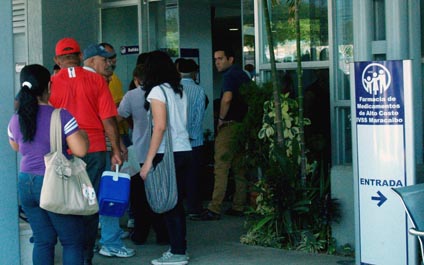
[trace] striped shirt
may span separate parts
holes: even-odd
[[[203,123],[205,112],[205,105],[206,95],[204,89],[200,86],[195,83],[191,78],[182,78],[181,83],[184,92],[187,96],[188,106],[187,128],[189,135],[191,147],[195,147],[203,145]]]

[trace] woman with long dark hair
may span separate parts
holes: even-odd
[[[50,72],[41,65],[28,65],[23,68],[20,74],[21,88],[17,98],[18,104],[16,112],[12,117],[9,123],[8,130],[9,142],[12,148],[22,154],[18,179],[18,188],[20,203],[27,217],[33,232],[34,245],[33,252],[33,265],[53,265],[55,248],[58,236],[63,248],[62,260],[64,265],[83,265],[83,250],[84,236],[82,231],[83,223],[82,216],[56,214],[40,208],[40,195],[45,171],[44,156],[50,152],[50,120],[54,108],[48,102],[50,94]],[[64,154],[68,156],[66,151],[68,147],[74,155],[81,157],[85,155],[88,149],[88,142],[86,134],[80,130],[74,117],[66,110],[62,108],[60,115],[62,126],[62,141]]]
[[[133,78],[136,88],[127,92],[124,96],[118,108],[118,120],[131,117],[133,125],[133,130],[132,139],[134,151],[140,166],[143,166],[148,151],[150,140],[150,131],[147,111],[144,109],[145,95],[142,78],[144,60],[141,64],[137,65],[133,72]],[[131,177],[130,198],[130,202],[131,212],[134,219],[134,229],[131,235],[131,239],[135,245],[141,245],[146,242],[151,228],[155,231],[157,244],[169,244],[169,238],[162,214],[154,213],[147,201],[144,182],[139,176],[139,173]]]
[[[164,213],[164,217],[168,232],[171,248],[159,258],[151,261],[153,265],[163,264],[188,264],[188,258],[186,251],[187,246],[186,239],[186,224],[184,210],[182,201],[183,197],[183,189],[186,176],[190,174],[191,154],[191,146],[189,140],[189,136],[186,128],[187,122],[187,100],[180,84],[180,75],[177,71],[171,59],[166,53],[159,51],[153,51],[148,56],[144,65],[143,83],[146,90],[146,98],[145,107],[151,111],[153,118],[153,130],[146,159],[140,171],[140,176],[145,180],[149,171],[153,165],[153,161],[163,156],[165,144],[164,137],[164,133],[166,129],[171,131],[172,144],[174,157],[178,191],[178,201],[175,207],[169,211]],[[169,113],[169,123],[167,123],[167,114],[166,107],[168,107]]]

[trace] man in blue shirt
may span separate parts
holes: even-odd
[[[215,139],[214,172],[214,189],[211,202],[209,204],[207,210],[202,213],[201,220],[220,220],[221,208],[225,196],[228,180],[228,175],[231,168],[234,175],[235,185],[235,192],[232,207],[226,211],[226,214],[238,216],[243,215],[244,206],[246,201],[246,196],[247,182],[245,178],[245,169],[239,166],[240,155],[233,152],[232,141],[235,136],[236,130],[234,125],[242,121],[247,111],[247,106],[240,93],[240,89],[242,85],[251,81],[250,77],[238,66],[234,64],[234,53],[231,49],[219,48],[214,52],[215,65],[218,71],[223,73],[223,80],[221,90],[220,106],[217,127],[217,134]]]

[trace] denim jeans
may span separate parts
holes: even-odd
[[[100,244],[106,247],[111,248],[120,248],[124,246],[124,245],[120,237],[123,231],[120,227],[120,217],[106,216],[100,215],[101,233]],[[111,170],[111,166],[110,157],[111,153],[107,151],[106,161],[106,165],[105,170]]]
[[[106,157],[106,152],[92,152],[94,153],[89,153],[84,157],[82,158],[87,165],[87,172],[90,179],[95,190],[98,196],[99,185],[100,179],[102,174],[105,169]],[[94,255],[93,249],[96,241],[99,219],[99,214],[93,214],[95,215],[84,216],[84,223],[82,231],[83,231],[85,237],[84,242],[84,260],[91,260]]]
[[[177,204],[174,208],[169,211],[164,213],[164,218],[165,222],[168,232],[170,241],[171,249],[171,253],[176,254],[185,254],[187,246],[186,237],[186,221],[183,204],[183,198],[185,186],[185,179],[190,172],[190,168],[192,161],[192,151],[185,151],[183,152],[174,152],[174,158],[177,181],[178,193],[178,200]]]
[[[100,215],[101,233],[100,245],[110,248],[120,248],[124,246],[124,245],[120,237],[122,232],[122,230],[120,227],[120,218],[118,217]]]
[[[34,241],[33,256],[33,265],[54,265],[54,252],[58,236],[63,248],[63,265],[78,265],[83,264],[83,251],[84,235],[81,227],[83,227],[83,216],[56,214],[39,208],[41,188],[43,183],[43,176],[19,172],[18,185],[19,198],[23,209],[29,221],[33,234]]]

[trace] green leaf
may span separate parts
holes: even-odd
[[[271,221],[274,217],[271,215],[269,216],[267,216],[262,219],[254,226],[252,230],[254,231],[258,231],[259,230],[266,224]]]

